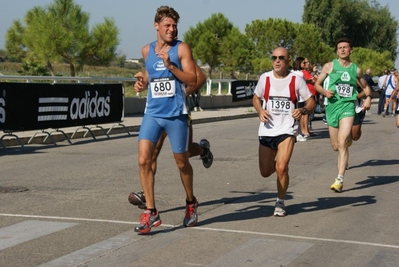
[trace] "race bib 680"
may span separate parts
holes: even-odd
[[[175,79],[172,77],[166,77],[164,78],[155,78],[151,79],[150,84],[151,91],[152,93],[152,97],[154,98],[171,97],[175,95],[176,91]]]

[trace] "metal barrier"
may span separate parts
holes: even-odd
[[[54,83],[65,82],[69,82],[74,81],[78,83],[87,82],[99,83],[114,82],[122,83],[123,82],[134,82],[138,80],[135,78],[117,78],[95,77],[75,77],[53,76],[14,76],[2,75],[0,77],[0,81],[5,81],[9,80],[16,81],[23,81],[27,83],[34,81],[51,81]],[[218,86],[218,91],[216,95],[223,95],[222,88],[224,83],[228,83],[228,91],[226,95],[231,95],[231,83],[235,79],[207,79],[206,84],[206,91],[205,95],[212,95],[212,84],[217,82]],[[139,97],[139,93],[137,93],[136,96]]]
[[[134,82],[138,80],[135,78],[114,77],[109,78],[105,77],[75,77],[53,76],[22,76],[4,75],[0,75],[0,82],[16,82],[20,81],[26,83],[33,83],[38,81],[43,82],[47,81],[52,84],[71,83],[73,82],[78,84],[83,83],[98,84],[113,83]],[[216,95],[231,95],[231,83],[236,80],[232,79],[208,79],[206,82],[206,91],[204,95],[208,96],[212,95],[212,85],[217,84],[217,91]],[[61,130],[57,128],[51,132],[47,132],[44,128],[33,135],[28,142],[29,145],[37,134],[41,134],[46,136],[43,141],[44,143],[48,139],[50,139],[54,145],[56,143],[51,134],[54,132],[61,132],[69,143],[71,143],[70,138]],[[15,137],[21,146],[22,147],[25,145],[19,139],[15,132],[3,130],[3,134],[0,138],[0,147],[5,147],[3,141],[5,137]],[[94,127],[84,126],[83,127],[86,131],[85,135],[90,134],[95,139],[96,139],[91,129]],[[222,89],[226,83],[228,88],[227,93]],[[108,137],[110,131],[103,133]],[[101,126],[95,125],[94,128],[101,128]],[[117,125],[125,127],[121,122]],[[75,136],[76,132],[70,137],[72,138]],[[138,92],[135,97],[140,97]],[[129,131],[126,130],[127,134],[130,135]]]

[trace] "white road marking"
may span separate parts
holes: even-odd
[[[61,257],[41,265],[38,267],[54,267],[61,266],[59,267],[71,266],[75,266],[87,263],[94,259],[105,256],[111,252],[109,251],[114,251],[119,248],[124,247],[137,241],[137,234],[132,231],[128,231],[128,232],[118,235],[103,241],[97,243]]]
[[[249,231],[233,230],[229,229],[213,228],[196,226],[190,229],[199,230],[234,233],[243,234],[247,234],[263,236],[270,236],[287,238],[308,240],[313,241],[318,241],[338,243],[354,244],[359,245],[364,245],[376,247],[390,248],[399,249],[399,245],[394,245],[378,243],[366,242],[356,241],[350,240],[334,239],[311,237],[301,236],[281,234]],[[124,224],[138,224],[138,222],[124,221],[110,220],[100,219],[78,218],[69,217],[47,216],[34,215],[14,214],[8,214],[0,213],[0,216],[9,217],[39,218],[44,219],[55,219],[60,220],[79,221],[98,222],[102,222]],[[161,226],[170,228],[181,227],[181,225],[174,225],[162,224]]]
[[[0,228],[0,250],[8,248],[37,238],[60,231],[73,226],[77,225],[77,223],[54,222],[46,221],[41,221],[29,220],[21,222],[5,227]]]

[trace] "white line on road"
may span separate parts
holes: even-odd
[[[73,226],[77,225],[77,223],[56,222],[42,221],[32,220],[28,220],[6,227],[0,228],[0,250],[2,250],[25,242],[47,235],[66,229]]]
[[[390,248],[399,249],[399,245],[395,245],[376,243],[356,241],[350,240],[334,239],[311,237],[301,236],[281,234],[249,231],[234,230],[228,229],[211,228],[207,227],[196,226],[191,229],[209,231],[222,232],[242,234],[247,234],[263,236],[270,236],[288,238],[308,240],[329,242],[350,244],[363,245],[378,247]],[[125,221],[111,220],[100,219],[78,218],[69,217],[47,216],[34,215],[14,214],[8,214],[0,213],[0,216],[7,217],[15,217],[34,218],[49,219],[64,220],[77,221],[100,222],[112,223],[125,224],[138,224],[138,222]],[[177,227],[181,227],[181,225],[173,225],[163,224],[160,226],[172,228]]]

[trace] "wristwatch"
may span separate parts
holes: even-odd
[[[308,114],[308,110],[304,107],[302,110],[301,114],[304,115]]]

